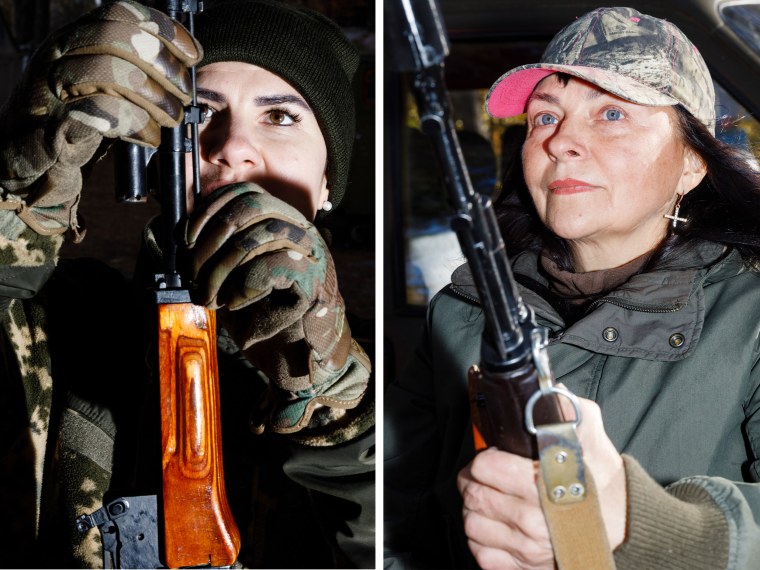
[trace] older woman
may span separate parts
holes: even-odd
[[[603,519],[618,568],[757,568],[760,528],[753,515],[760,507],[760,395],[760,277],[760,179],[741,155],[714,138],[714,95],[709,73],[698,51],[674,25],[627,8],[601,8],[578,19],[555,37],[539,63],[518,68],[500,77],[489,94],[487,110],[497,118],[527,114],[521,179],[501,203],[503,231],[523,297],[550,332],[549,354],[557,379],[581,397],[584,420],[578,431],[586,459],[599,491]],[[405,376],[391,386],[386,397],[386,545],[395,560],[422,566],[525,568],[554,568],[554,552],[540,505],[533,461],[493,449],[474,456],[464,378],[467,366],[477,361],[483,319],[466,266],[453,273],[452,284],[432,301],[423,340]]]

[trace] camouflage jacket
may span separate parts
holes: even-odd
[[[5,562],[18,567],[102,567],[102,550],[97,530],[79,535],[73,522],[78,514],[95,511],[105,500],[155,486],[160,459],[147,447],[136,445],[150,433],[150,415],[141,413],[151,396],[150,372],[145,363],[147,337],[142,322],[135,322],[140,301],[113,303],[114,299],[135,299],[133,288],[119,273],[95,261],[79,260],[56,263],[61,236],[38,236],[9,212],[0,212],[0,306],[2,310],[0,376],[4,377],[0,430],[0,499],[4,513],[0,530],[8,547],[4,549]],[[220,374],[227,492],[244,543],[239,560],[247,567],[374,567],[374,404],[369,397],[345,442],[325,446],[276,435],[253,436],[250,429],[252,413],[266,384],[222,329],[219,335]]]

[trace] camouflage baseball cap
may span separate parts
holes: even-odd
[[[589,82],[618,97],[642,105],[660,106],[681,105],[714,132],[715,116],[715,96],[710,74],[703,59],[696,48],[680,30],[670,22],[643,14],[631,7],[598,8],[579,18],[559,32],[549,44],[539,63],[521,66],[505,73],[493,85],[486,99],[486,109],[493,117],[510,117],[524,113],[527,102],[536,85],[544,78],[556,72],[562,72]]]

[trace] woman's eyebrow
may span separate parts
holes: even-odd
[[[543,92],[533,92],[526,103],[526,108],[532,101],[536,100],[543,101],[552,104],[559,104],[559,98],[553,95]]]
[[[307,102],[300,96],[288,94],[280,94],[282,95],[261,96],[255,97],[254,101],[257,106],[265,106],[285,104],[294,104],[303,108],[306,110],[311,111],[311,109]]]
[[[217,103],[221,103],[225,102],[225,97],[221,94],[215,91],[208,89],[200,88],[200,87],[196,89],[197,97],[201,98]]]
[[[534,92],[529,98],[526,104],[526,107],[534,100],[544,101],[550,104],[559,105],[561,99],[551,94],[543,92]],[[589,100],[597,99],[606,94],[612,95],[605,91],[600,89],[593,89],[584,94],[584,99]]]
[[[286,104],[294,104],[306,110],[311,111],[311,109],[307,102],[300,96],[289,94],[278,94],[274,95],[260,96],[254,98],[254,103],[258,106],[268,106]],[[197,97],[216,103],[223,103],[227,100],[223,94],[207,88],[197,88]]]

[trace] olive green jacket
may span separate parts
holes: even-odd
[[[723,255],[723,247],[705,242],[670,266],[635,276],[616,290],[595,302],[581,319],[568,327],[546,299],[548,283],[538,270],[537,256],[523,253],[513,264],[524,300],[534,308],[538,322],[550,330],[549,354],[556,378],[576,394],[600,403],[607,434],[625,458],[629,493],[627,539],[614,553],[618,568],[755,569],[760,556],[760,501],[760,425],[760,366],[760,275],[747,270],[736,252]],[[468,366],[478,362],[484,320],[468,271],[462,267],[453,274],[452,281],[431,303],[423,336],[405,374],[388,387],[385,398],[385,542],[387,566],[466,568],[476,565],[468,550],[462,524],[461,501],[455,486],[456,474],[474,455],[465,379]]]

